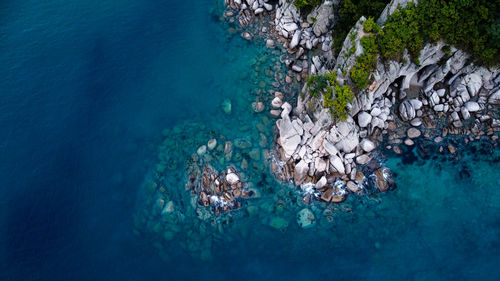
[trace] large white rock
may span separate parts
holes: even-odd
[[[314,167],[315,166],[316,173],[320,173],[325,171],[327,170],[328,162],[329,161],[322,159],[324,158],[316,157],[314,163],[315,163]]]
[[[294,49],[299,43],[301,34],[302,33],[301,30],[296,30],[294,34],[290,43],[290,49]]]
[[[361,147],[364,151],[369,152],[370,152],[376,148],[376,145],[371,141],[367,139],[363,139],[360,144]]]
[[[309,142],[309,145],[313,151],[315,151],[319,149],[323,145],[327,132],[325,131],[321,131],[315,135],[313,139]]]
[[[284,116],[288,116],[292,110],[292,106],[287,102],[284,102],[282,106],[281,107],[283,110],[281,114],[281,117],[284,118]]]
[[[370,113],[371,116],[376,117],[380,115],[382,111],[381,110],[379,107],[376,107],[372,108],[372,109]]]
[[[285,159],[288,160],[293,154],[297,148],[301,141],[301,136],[298,134],[290,120],[289,116],[284,116],[283,119],[277,121],[277,125],[279,130],[280,138],[280,142],[283,149],[285,153]]]
[[[360,165],[362,165],[367,163],[372,159],[366,154],[362,154],[364,155],[361,155],[357,157],[356,158],[356,163]]]
[[[366,127],[371,123],[372,117],[370,114],[364,111],[363,111],[358,114],[358,124],[361,128],[365,128]]]
[[[348,135],[351,130],[351,129],[348,123],[346,122],[341,122],[337,124],[337,128],[339,133],[343,136],[348,136]]]
[[[413,106],[412,102],[408,100],[405,100],[400,104],[399,109],[400,116],[403,121],[408,121],[414,118],[415,118],[416,114],[415,108]]]
[[[349,153],[353,151],[359,143],[358,133],[356,132],[351,132],[348,136],[340,139],[335,145],[337,149],[346,153]]]
[[[290,159],[290,158],[296,150],[301,141],[301,137],[299,135],[295,135],[290,138],[286,139],[286,141],[282,141],[282,147],[285,152],[285,157],[287,160]]]
[[[480,110],[481,110],[481,109],[478,103],[473,101],[469,101],[465,103],[465,108],[470,112],[476,112]]]
[[[300,66],[296,64],[295,63],[292,67],[292,70],[296,72],[302,72],[303,68]]]
[[[317,9],[317,14],[313,15],[316,20],[313,24],[313,31],[316,36],[316,37],[320,37],[324,33],[328,32],[330,25],[330,18],[333,14],[333,8],[332,1],[324,1],[326,2]],[[315,12],[311,13],[312,14]]]
[[[429,100],[431,103],[431,105],[434,105],[439,104],[440,99],[439,98],[439,94],[438,96],[437,92],[433,91],[431,95]]]
[[[492,93],[488,99],[488,103],[497,105],[500,104],[500,89],[498,90],[497,91]]]
[[[279,108],[281,107],[283,103],[282,101],[279,97],[275,97],[271,102],[271,105],[275,108]]]
[[[464,120],[468,120],[470,118],[470,114],[466,107],[462,107],[461,110],[461,114]]]
[[[295,165],[294,174],[294,180],[296,185],[300,185],[302,183],[306,176],[309,169],[309,165],[302,159],[300,162]]]
[[[238,175],[237,175],[234,173],[230,173],[226,175],[226,180],[228,183],[232,185],[237,183],[240,179],[239,179]]]
[[[323,146],[326,151],[329,155],[334,155],[338,154],[338,151],[336,147],[329,141],[325,139],[323,142]]]
[[[423,104],[420,100],[416,99],[411,99],[409,100],[415,110],[417,110],[421,109],[421,108]]]
[[[482,87],[482,81],[481,77],[478,74],[474,73],[470,73],[472,74],[468,74],[464,79],[464,81],[465,83],[470,96],[476,96],[476,95],[481,87]]]
[[[345,174],[345,168],[343,163],[340,157],[339,157],[335,155],[330,157],[330,162],[333,167],[341,174]]]
[[[434,111],[438,112],[442,112],[444,109],[444,105],[442,104],[438,104],[433,107]]]
[[[293,33],[292,32],[298,29],[298,27],[296,23],[294,22],[289,22],[291,23],[286,23],[281,26],[289,33]]]
[[[318,189],[322,188],[323,187],[327,184],[327,180],[325,176],[322,176],[315,185],[315,188]]]

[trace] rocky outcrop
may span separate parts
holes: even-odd
[[[445,119],[450,131],[472,125],[477,132],[481,127],[490,129],[500,127],[500,121],[493,107],[500,104],[500,78],[498,69],[478,66],[471,62],[468,54],[452,46],[449,52],[443,52],[444,42],[424,45],[417,60],[413,60],[406,51],[399,61],[383,61],[379,58],[371,76],[373,83],[356,95],[349,107],[349,116],[345,122],[334,122],[328,109],[323,108],[323,98],[310,98],[305,85],[294,109],[281,95],[276,94],[271,103],[271,116],[281,118],[276,121],[278,154],[274,167],[280,170],[280,178],[286,181],[293,180],[304,192],[308,202],[311,198],[331,202],[342,202],[349,192],[359,193],[364,191],[364,177],[358,177],[361,170],[371,174],[378,172],[375,184],[380,192],[390,188],[390,172],[378,164],[375,155],[383,134],[399,131],[399,137],[394,132],[388,137],[391,144],[415,145],[417,139],[429,135],[424,129],[437,128],[436,119]],[[226,0],[227,5],[238,11],[237,16],[241,25],[249,24],[254,17],[269,11],[274,14],[271,18],[276,38],[266,40],[266,47],[275,48],[275,39],[288,51],[280,59],[289,69],[287,84],[295,76],[298,82],[312,74],[322,75],[331,71],[335,73],[340,84],[351,84],[350,70],[356,63],[356,57],[364,53],[360,40],[369,34],[364,32],[363,25],[366,19],[362,16],[349,33],[338,56],[334,58],[331,48],[332,38],[330,34],[334,23],[334,1],[325,1],[308,15],[303,18],[292,1],[280,0],[273,6],[262,0]],[[382,25],[395,10],[418,0],[392,0],[385,8],[377,22]],[[401,149],[394,145],[394,151],[401,154]],[[254,110],[258,109],[255,103]]]
[[[227,212],[233,209],[236,209],[242,207],[242,199],[249,198],[252,194],[241,180],[240,176],[234,167],[228,166],[226,170],[219,173],[208,164],[202,164],[199,167],[198,163],[193,163],[188,169],[190,172],[188,183],[186,185],[186,189],[197,195],[199,204],[207,207],[211,207],[215,214],[219,214],[221,212]]]
[[[472,124],[477,132],[482,125],[484,131],[490,131],[500,123],[499,118],[488,113],[499,111],[492,106],[500,104],[500,72],[498,68],[490,68],[475,65],[466,53],[452,46],[449,53],[443,53],[444,41],[433,44],[428,43],[424,45],[418,58],[419,64],[414,63],[406,51],[400,61],[384,61],[378,59],[376,67],[371,74],[373,83],[366,89],[357,94],[350,106],[350,115],[345,122],[334,122],[328,110],[322,108],[322,100],[309,98],[306,87],[302,89],[306,94],[298,98],[297,107],[292,111],[288,110],[277,123],[280,141],[278,147],[281,152],[282,160],[290,166],[290,170],[299,173],[294,182],[305,190],[310,190],[312,185],[318,200],[333,202],[342,202],[348,191],[357,193],[363,190],[363,181],[356,174],[367,164],[374,176],[374,184],[379,191],[386,191],[392,186],[391,173],[387,168],[370,166],[374,159],[373,155],[381,138],[380,132],[385,133],[399,129],[395,122],[401,125],[400,136],[408,146],[415,145],[415,139],[428,135],[419,127],[429,129],[436,128],[436,119],[442,117],[448,121],[440,126],[449,126],[451,130]],[[368,35],[363,31],[363,24],[366,19],[362,17],[352,29],[349,36],[345,39],[342,50],[335,61],[321,56],[312,57],[310,73],[324,74],[332,68],[341,84],[350,83],[349,70],[356,64],[356,57],[364,52],[360,42],[363,37]],[[389,15],[399,7],[405,7],[412,0],[393,0],[385,9],[378,21],[383,24]],[[326,11],[328,7],[322,6],[314,12]],[[334,67],[328,68],[328,62],[336,61]],[[391,135],[392,142],[396,143],[397,137]],[[346,193],[337,194],[339,188]]]

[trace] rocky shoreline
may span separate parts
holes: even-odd
[[[233,242],[239,239],[252,240],[255,223],[263,226],[252,245],[260,247],[259,240],[263,237],[275,237],[276,233],[316,227],[315,235],[331,240],[329,229],[339,226],[348,228],[357,215],[353,209],[368,208],[367,213],[375,215],[371,208],[381,203],[379,194],[396,188],[392,171],[384,166],[386,155],[400,154],[403,163],[432,158],[460,161],[460,152],[465,146],[476,147],[474,142],[487,143],[485,150],[497,148],[500,125],[500,73],[498,69],[490,69],[466,63],[467,54],[451,47],[450,56],[441,51],[443,43],[425,46],[421,53],[419,66],[411,62],[377,62],[373,84],[359,93],[349,105],[349,114],[345,122],[335,121],[321,98],[311,99],[305,81],[312,75],[335,73],[342,83],[349,83],[348,71],[355,63],[355,58],[363,52],[360,41],[364,34],[362,17],[346,39],[338,57],[333,56],[331,32],[335,25],[335,1],[326,1],[307,16],[301,16],[294,5],[285,1],[225,0],[225,9],[219,19],[225,23],[230,35],[240,34],[244,39],[262,45],[262,58],[252,58],[248,76],[238,77],[249,84],[248,92],[226,97],[221,105],[222,117],[207,128],[202,122],[185,122],[163,132],[164,139],[159,149],[157,166],[145,183],[143,205],[135,218],[135,234],[151,237],[155,246],[167,260],[171,244],[179,244],[196,258],[212,259],[212,244]],[[397,5],[406,1],[392,1],[378,20],[382,23]],[[290,246],[287,241],[277,241],[284,249]],[[337,243],[344,243],[339,236]]]
[[[488,68],[471,63],[468,54],[452,46],[449,52],[443,52],[444,41],[436,44],[426,44],[420,53],[419,64],[415,64],[406,52],[402,61],[378,61],[373,74],[374,82],[366,89],[358,93],[349,107],[349,116],[345,122],[336,122],[322,105],[322,100],[311,98],[305,84],[294,108],[287,102],[283,102],[281,93],[277,94],[271,104],[275,108],[270,114],[279,118],[276,123],[277,133],[275,140],[274,160],[271,164],[274,173],[282,182],[292,182],[301,188],[304,202],[309,203],[313,199],[336,203],[343,202],[349,193],[369,193],[375,190],[386,191],[394,187],[390,171],[375,157],[383,149],[391,149],[398,154],[402,153],[402,146],[411,147],[426,139],[430,139],[441,145],[439,152],[455,154],[456,148],[451,144],[445,144],[448,135],[461,135],[466,143],[477,140],[488,140],[497,144],[500,121],[499,109],[500,99],[500,72],[498,68]],[[337,58],[333,56],[330,32],[334,29],[336,1],[325,1],[308,15],[303,17],[292,3],[281,0],[273,6],[264,1],[226,0],[226,16],[235,17],[242,26],[249,26],[262,19],[264,14],[270,14],[270,27],[262,30],[258,35],[265,40],[268,47],[273,48],[277,40],[286,48],[282,58],[291,73],[300,74],[299,82],[314,74],[335,73],[342,83],[349,83],[348,71],[355,65],[356,57],[364,53],[360,42],[367,34],[363,31],[364,16],[359,20],[347,37]],[[398,7],[404,7],[410,0],[392,0],[377,21],[381,26]],[[255,36],[245,30],[242,36],[247,39]]]

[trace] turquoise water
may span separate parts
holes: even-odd
[[[271,147],[273,118],[266,111],[256,114],[250,104],[259,99],[267,105],[272,97],[267,91],[273,88],[274,72],[285,71],[276,54],[264,47],[262,41],[247,42],[218,19],[222,1],[209,0],[193,2],[179,1],[84,1],[73,2],[50,0],[3,3],[0,7],[0,64],[2,102],[0,106],[1,157],[0,182],[0,280],[108,280],[281,279],[484,280],[496,280],[500,277],[498,256],[500,224],[499,152],[485,144],[460,150],[459,161],[435,155],[424,161],[415,150],[401,157],[389,153],[387,165],[393,170],[398,188],[392,192],[367,196],[351,196],[341,205],[311,205],[318,221],[312,229],[301,229],[296,222],[296,212],[303,207],[294,187],[278,184],[269,173],[264,151]],[[171,164],[163,171],[161,180],[179,212],[189,211],[189,195],[185,191],[185,160],[212,137],[219,141],[245,139],[252,147],[235,150],[233,161],[214,166],[235,165],[261,196],[247,201],[248,205],[220,219],[228,223],[219,229],[202,228],[196,216],[187,214],[173,237],[165,237],[165,224],[160,224],[153,208],[156,200],[147,189],[162,162]],[[288,226],[277,230],[270,226],[275,216],[285,220]],[[220,105],[228,98],[231,102],[231,114],[225,113]],[[260,160],[249,154],[252,150],[259,150]],[[243,159],[247,161],[247,169],[242,168]],[[209,255],[199,249],[210,248]]]

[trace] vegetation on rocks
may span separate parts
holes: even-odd
[[[306,86],[311,97],[318,99],[323,92],[323,107],[329,109],[333,119],[337,121],[346,121],[349,112],[348,105],[354,99],[354,95],[349,85],[340,86],[334,73],[328,73],[324,75],[311,75],[307,80]]]
[[[303,15],[305,15],[312,11],[312,9],[322,4],[322,0],[294,0],[294,4],[300,11]]]
[[[328,85],[326,77],[321,75],[310,75],[306,80],[306,86],[308,90],[309,95],[314,98],[319,98],[321,94]]]
[[[424,42],[435,42],[441,39],[450,44],[469,52],[480,64],[489,65],[500,64],[500,0],[422,0],[416,5],[410,2],[407,7],[394,12],[388,19],[384,26],[383,31],[377,38],[380,54],[385,59],[399,59],[406,48],[413,58],[417,58]]]
[[[418,58],[421,50],[426,42],[435,42],[442,39],[448,44],[461,48],[470,53],[478,63],[489,66],[500,64],[500,0],[491,1],[483,0],[420,0],[418,6],[410,2],[406,8],[395,11],[387,20],[383,28],[379,27],[371,17],[364,22],[364,31],[370,34],[361,39],[361,43],[364,53],[356,58],[356,64],[350,71],[350,76],[355,88],[361,91],[371,83],[370,73],[376,66],[378,55],[384,60],[400,60],[407,49],[414,63],[419,64]],[[452,56],[450,46],[446,45],[442,49],[446,56]]]
[[[377,17],[381,14],[385,7],[391,0],[344,0],[340,2],[338,9],[338,21],[335,25],[335,28],[332,35],[334,43],[333,47],[337,55],[339,53],[342,47],[344,40],[352,27],[357,21],[361,16],[370,17]]]
[[[378,48],[376,42],[376,37],[373,35],[369,35],[362,38],[360,42],[362,47],[363,47],[364,53],[357,57],[356,58],[356,65],[350,69],[350,76],[353,82],[356,89],[361,90],[365,88],[372,82],[370,78],[370,73],[376,66],[378,55]],[[373,31],[380,31],[380,27],[374,22],[372,18],[369,18],[366,22],[365,20],[364,29],[366,31],[370,30]]]

